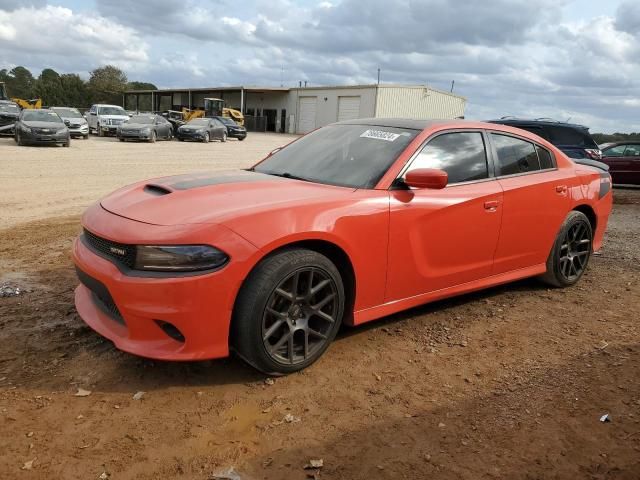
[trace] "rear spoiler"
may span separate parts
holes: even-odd
[[[572,161],[578,164],[585,165],[597,168],[606,172],[610,171],[609,170],[609,166],[605,163],[590,159],[584,158],[571,158]]]

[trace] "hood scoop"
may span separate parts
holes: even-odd
[[[147,193],[154,195],[159,196],[171,194],[174,191],[163,185],[155,184],[146,184],[143,189]]]

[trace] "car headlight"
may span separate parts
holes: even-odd
[[[23,125],[20,126],[20,127],[22,131],[29,133],[33,132],[32,131],[30,127]]]
[[[151,130],[148,126],[147,128],[143,128],[141,131],[141,133],[146,134],[150,134]]]
[[[67,129],[66,127],[62,127],[64,128],[60,128],[55,132],[58,134],[64,133]]]
[[[215,269],[224,265],[229,259],[228,255],[212,246],[206,245],[182,245],[176,246],[154,245],[144,245],[136,247],[136,252],[135,269],[140,270],[174,272],[186,272]]]

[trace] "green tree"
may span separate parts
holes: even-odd
[[[34,88],[35,80],[30,71],[26,67],[18,66],[10,70],[6,76],[6,89],[7,87],[9,97],[16,97],[26,99],[31,99],[34,95]]]
[[[64,96],[64,104],[67,106],[72,106],[78,108],[88,109],[91,104],[91,100],[87,86],[87,83],[77,74],[62,74],[60,79]]]
[[[155,84],[136,81],[133,81],[128,83],[126,89],[129,90],[157,90],[158,88],[154,85]]]
[[[65,93],[61,81],[60,75],[54,69],[47,68],[42,71],[35,83],[34,90],[35,96],[42,99],[43,105],[50,106],[63,106],[65,103]]]
[[[90,72],[90,78],[88,84],[88,88],[91,94],[93,103],[111,103],[120,104],[122,101],[122,95],[126,89],[127,85],[127,78],[124,72],[116,67],[111,65],[107,65],[96,69]]]

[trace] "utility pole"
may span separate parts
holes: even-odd
[[[380,76],[381,70],[378,66],[377,73],[377,83],[379,86],[380,82]]]
[[[450,92],[452,93],[454,88],[455,80],[452,80],[451,85],[451,87]]]

